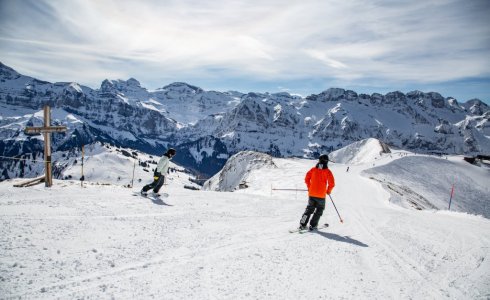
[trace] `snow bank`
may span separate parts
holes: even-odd
[[[359,164],[368,163],[373,161],[383,153],[389,153],[390,151],[388,147],[384,144],[378,140],[373,138],[369,138],[349,145],[343,148],[330,153],[329,156],[330,160],[336,163],[349,164]]]
[[[455,190],[452,201],[451,210],[480,215],[490,218],[490,190],[488,186],[488,180],[490,176],[489,168],[475,166],[455,158],[449,159],[421,156],[399,158],[385,165],[366,170],[362,173],[379,181],[385,185],[392,194],[391,201],[406,207],[414,207],[418,209],[448,209],[451,189],[454,182]]]
[[[204,183],[203,190],[228,191],[233,191],[241,187],[246,187],[246,180],[252,171],[263,168],[276,168],[271,156],[269,155],[252,151],[242,151],[232,156],[227,162],[221,171]]]

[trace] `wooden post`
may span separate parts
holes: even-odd
[[[133,174],[131,184],[131,188],[133,188],[134,184],[134,179],[135,169],[136,163],[136,159],[134,159],[133,172]]]
[[[48,187],[52,186],[52,175],[51,152],[51,135],[49,131],[47,131],[43,133],[44,137],[44,150],[45,172],[45,186]],[[44,110],[44,127],[47,127],[46,128],[50,126],[50,107],[45,105]]]
[[[44,108],[44,127],[26,127],[24,132],[27,134],[31,134],[42,133],[44,136],[44,152],[45,174],[45,187],[52,187],[52,172],[51,149],[51,132],[63,132],[67,130],[66,126],[50,126],[50,107],[46,105]]]

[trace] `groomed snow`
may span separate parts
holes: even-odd
[[[372,162],[353,166],[346,173],[346,164],[330,164],[337,186],[331,194],[345,223],[341,223],[329,200],[322,221],[330,223],[330,228],[319,233],[291,234],[287,230],[296,227],[307,202],[306,192],[274,191],[270,188],[304,188],[303,176],[316,162],[311,160],[289,159],[272,159],[276,168],[265,167],[251,170],[247,178],[248,188],[233,192],[193,191],[184,189],[182,178],[173,177],[163,189],[171,195],[160,202],[131,195],[147,182],[141,182],[133,189],[112,185],[89,184],[83,189],[78,181],[57,181],[51,189],[40,185],[28,188],[15,188],[11,185],[21,179],[0,182],[0,295],[5,298],[50,299],[56,298],[181,299],[484,299],[490,298],[490,221],[483,217],[457,212],[407,209],[389,202],[390,195],[379,182],[361,175],[362,171],[372,167]],[[385,155],[375,161],[377,165],[386,164],[398,159],[398,155]]]

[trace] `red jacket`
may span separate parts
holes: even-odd
[[[316,168],[318,167],[314,167],[308,171],[305,177],[305,182],[308,188],[308,192],[309,196],[319,198],[325,198],[326,194],[330,194],[335,185],[334,178],[332,172],[328,168],[322,169]]]

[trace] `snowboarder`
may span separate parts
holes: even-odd
[[[319,160],[315,167],[311,168],[307,173],[305,177],[305,182],[307,186],[309,198],[307,207],[300,221],[300,225],[299,230],[305,230],[312,213],[313,217],[311,218],[309,230],[316,230],[318,225],[319,220],[322,215],[325,208],[325,201],[326,195],[331,193],[335,185],[333,174],[328,168],[328,163],[329,159],[327,154],[322,154],[319,158]]]
[[[154,172],[154,180],[151,184],[146,185],[142,188],[141,193],[144,196],[146,196],[148,190],[153,189],[153,193],[157,195],[164,182],[165,178],[165,174],[167,174],[172,157],[176,155],[176,150],[170,147],[166,152],[160,159]]]

